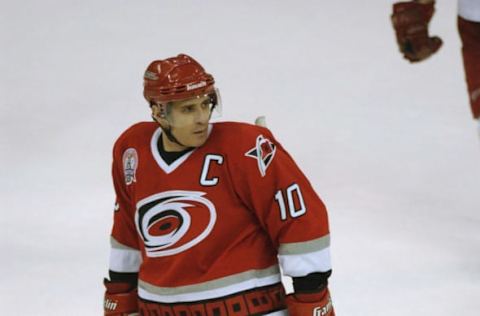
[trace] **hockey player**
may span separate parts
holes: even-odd
[[[133,125],[120,136],[114,145],[112,174],[116,195],[116,203],[111,237],[110,280],[104,280],[105,288],[104,315],[220,316],[227,315],[245,316],[249,315],[334,316],[327,279],[331,273],[329,231],[326,208],[309,182],[290,156],[268,129],[260,126],[232,122],[210,123],[211,114],[220,106],[219,93],[214,87],[214,78],[194,59],[185,54],[166,59],[155,61],[148,66],[144,76],[144,95],[150,106],[153,122],[143,122]],[[281,282],[280,267],[285,275],[293,278],[294,293],[286,296]]]
[[[396,32],[397,41],[400,50],[404,57],[411,62],[418,62],[427,58],[436,52],[441,47],[442,43],[441,39],[437,37],[429,37],[428,24],[434,12],[435,0],[414,0],[412,1],[395,3],[393,6],[392,23]],[[462,51],[463,60],[468,91],[472,114],[478,123],[478,130],[480,136],[480,0],[458,0],[458,29],[463,46]]]

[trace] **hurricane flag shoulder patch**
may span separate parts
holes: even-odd
[[[276,152],[276,146],[269,139],[264,137],[263,135],[259,135],[256,140],[256,145],[251,149],[245,153],[245,156],[256,159],[259,170],[262,177],[266,176],[266,172],[274,157]]]

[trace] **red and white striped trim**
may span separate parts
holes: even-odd
[[[138,289],[138,294],[140,298],[151,301],[163,303],[173,303],[198,301],[212,299],[226,296],[251,289],[275,284],[281,282],[281,278],[278,270],[278,266],[274,266],[263,270],[252,270],[203,283],[186,286],[176,287],[158,287],[141,280],[139,280]]]

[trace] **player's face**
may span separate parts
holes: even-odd
[[[191,99],[172,102],[169,106],[166,116],[166,120],[171,127],[171,132],[179,142],[187,147],[198,147],[203,145],[207,139],[208,135],[208,125],[211,115],[211,107],[212,109],[211,98],[207,95]]]

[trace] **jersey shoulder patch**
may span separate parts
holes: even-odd
[[[246,152],[245,156],[252,158],[256,160],[259,171],[263,178],[266,174],[267,170],[269,166],[275,157],[276,149],[277,148],[275,144],[267,138],[262,135],[258,135],[256,139],[255,146]]]
[[[242,158],[240,157],[246,158],[256,163],[259,173],[263,177],[267,174],[267,170],[274,158],[277,150],[276,142],[272,134],[267,128],[247,123],[229,122],[224,122],[222,123],[216,123],[215,128],[221,136],[220,136],[223,140],[224,146],[228,147],[228,151],[233,153],[229,156],[236,160]]]
[[[123,170],[124,172],[125,183],[127,186],[131,184],[136,181],[136,172],[138,165],[138,154],[135,148],[129,148],[123,152],[122,159]]]

